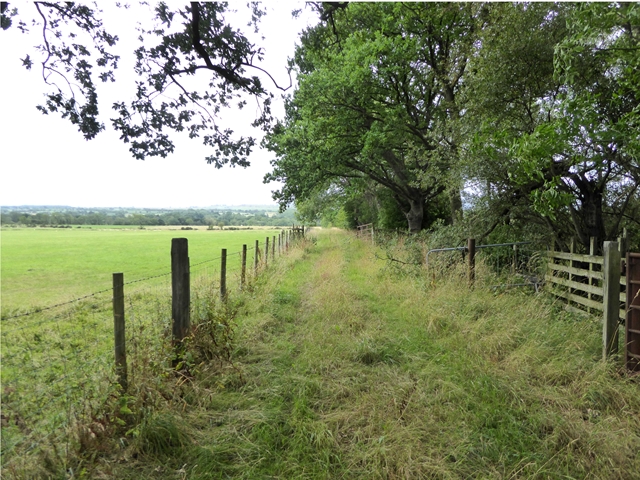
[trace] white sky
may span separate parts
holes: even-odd
[[[100,110],[106,129],[93,140],[85,141],[74,125],[54,114],[45,116],[36,110],[36,105],[44,103],[45,86],[39,67],[39,56],[31,47],[41,40],[38,28],[28,35],[21,34],[15,26],[0,32],[0,89],[1,95],[0,112],[0,205],[64,205],[84,207],[140,207],[171,208],[204,207],[215,205],[272,205],[271,191],[278,188],[277,184],[263,184],[263,176],[272,169],[269,163],[273,155],[256,147],[251,157],[251,166],[247,169],[226,167],[220,170],[206,163],[207,150],[198,139],[190,140],[185,136],[171,135],[176,144],[175,153],[165,158],[150,158],[144,161],[135,160],[110,126],[111,104],[134,81],[132,52],[137,47],[135,21],[144,21],[144,12],[136,6],[136,10],[123,11],[113,8],[104,15],[106,30],[121,37],[117,52],[121,57],[115,84],[100,84],[98,92],[101,101]],[[315,18],[302,2],[267,2],[268,14],[262,18],[260,34],[266,38],[262,43],[266,53],[263,66],[282,85],[289,85],[285,62],[293,53],[299,32]],[[219,124],[235,126],[235,132],[260,136],[260,131],[252,131],[250,124],[255,117],[251,102],[241,111],[231,111],[223,116]],[[17,6],[20,13],[31,15],[36,11],[31,3],[11,2],[10,7]],[[31,71],[27,71],[20,61],[29,52],[35,64]],[[292,19],[291,12],[295,7],[307,12],[298,19]],[[245,11],[245,2],[232,2],[233,7]],[[273,108],[278,117],[283,117],[280,103]],[[272,83],[265,78],[263,84],[276,93]],[[236,26],[249,33],[243,21]],[[106,10],[109,5],[104,2],[100,6]]]

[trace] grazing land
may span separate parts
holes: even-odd
[[[246,243],[250,249],[258,239],[262,247],[267,236],[277,235],[280,230],[272,229],[237,230],[207,230],[205,226],[195,230],[182,230],[178,227],[139,229],[109,228],[101,227],[60,229],[52,228],[10,228],[2,230],[2,313],[31,309],[65,301],[98,291],[110,288],[112,272],[124,272],[126,282],[170,271],[170,259],[171,239],[178,237],[188,238],[191,264],[195,264],[220,256],[221,248],[227,248],[229,254],[239,252]],[[238,255],[228,261],[238,263]],[[236,265],[230,263],[230,269]]]
[[[138,375],[129,386],[127,414],[140,420],[112,437],[86,438],[78,453],[65,456],[63,463],[33,463],[32,471],[55,476],[71,470],[81,472],[88,478],[157,479],[270,478],[339,478],[360,479],[433,478],[636,479],[640,470],[640,384],[621,370],[618,363],[601,361],[601,329],[598,319],[570,314],[544,295],[528,291],[498,291],[481,288],[467,289],[463,271],[451,270],[447,277],[434,280],[419,274],[403,274],[376,257],[376,248],[339,231],[320,231],[316,238],[272,264],[247,291],[234,294],[226,308],[216,307],[215,325],[227,314],[235,329],[230,360],[194,358],[189,377]],[[154,358],[149,364],[158,366],[158,353],[138,355]]]

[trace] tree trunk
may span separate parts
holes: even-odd
[[[408,223],[409,233],[417,233],[421,231],[424,214],[424,199],[420,196],[419,198],[409,199],[409,203],[410,207],[409,211],[405,213]]]
[[[587,200],[583,206],[585,221],[589,235],[589,237],[595,237],[602,240],[605,240],[605,232],[602,208],[602,202],[603,200],[601,191],[595,191]]]
[[[461,221],[463,217],[462,202],[460,191],[457,187],[452,187],[449,189],[449,193],[451,216],[451,224],[457,224]]]
[[[571,208],[572,218],[575,230],[581,243],[588,249],[591,237],[596,238],[596,245],[599,245],[602,241],[607,240],[605,230],[602,207],[603,201],[603,194],[601,190],[585,182],[578,185],[580,189],[580,209]]]

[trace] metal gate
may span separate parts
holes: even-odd
[[[634,371],[640,371],[640,253],[632,253],[628,252],[626,258],[626,324],[625,347],[625,354],[627,369]]]
[[[491,249],[508,247],[511,251],[506,253],[507,261],[503,266],[507,266],[511,275],[517,275],[523,278],[522,283],[504,283],[496,285],[487,285],[490,289],[527,286],[533,286],[537,292],[543,280],[538,278],[537,272],[529,271],[531,257],[531,253],[524,252],[518,247],[531,245],[534,242],[526,241],[494,244],[476,245],[475,239],[469,238],[466,246],[432,249],[427,252],[425,260],[427,272],[429,272],[430,267],[429,258],[431,253],[446,252],[462,252],[463,259],[467,254],[468,273],[467,273],[469,285],[473,285],[475,281],[475,261],[477,251],[483,249]],[[494,270],[497,272],[501,270],[499,263]],[[526,261],[522,261],[523,253]]]

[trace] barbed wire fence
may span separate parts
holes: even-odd
[[[7,478],[22,478],[33,465],[34,454],[42,461],[66,464],[72,452],[99,440],[100,433],[121,422],[131,413],[127,405],[129,393],[150,376],[175,367],[170,361],[175,352],[175,281],[173,269],[130,281],[121,274],[113,274],[113,288],[101,290],[67,301],[2,318],[0,361],[1,365],[2,395],[0,467]],[[226,302],[227,297],[248,287],[279,257],[287,253],[304,235],[304,228],[294,227],[231,252],[223,248],[220,255],[188,265],[190,297],[188,311],[198,318],[198,312],[214,297]],[[109,401],[119,406],[114,415],[107,412]]]

